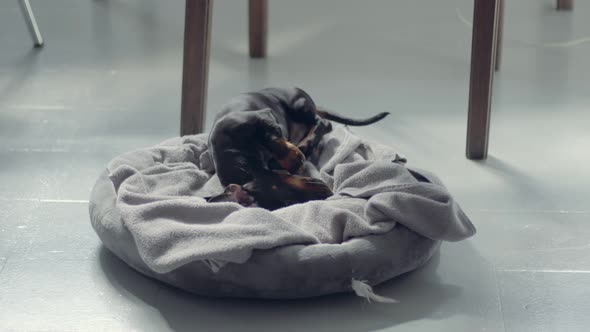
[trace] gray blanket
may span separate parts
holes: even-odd
[[[475,228],[439,180],[428,172],[408,168],[403,157],[387,146],[364,140],[354,135],[346,127],[336,126],[334,131],[324,138],[319,159],[315,163],[307,162],[306,173],[323,179],[333,190],[335,195],[327,200],[295,205],[271,212],[260,208],[244,208],[235,203],[207,203],[203,197],[211,196],[222,192],[207,149],[207,138],[205,134],[172,139],[152,148],[127,153],[111,161],[108,166],[109,176],[117,192],[117,207],[138,248],[142,260],[155,272],[166,273],[193,261],[203,261],[215,270],[229,262],[245,263],[255,249],[266,249],[295,244],[341,243],[355,237],[388,232],[399,223],[424,236],[435,240],[458,241],[475,234]]]

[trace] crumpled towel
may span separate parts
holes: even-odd
[[[207,134],[172,139],[154,147],[127,153],[111,161],[108,166],[109,176],[117,192],[116,206],[135,241],[142,259],[151,269],[159,273],[166,273],[190,262],[200,260],[218,269],[228,262],[243,263],[247,261],[253,250],[298,244],[341,243],[351,238],[388,232],[399,223],[422,235],[436,240],[457,241],[473,235],[476,229],[437,177],[428,172],[405,167],[405,159],[389,147],[361,139],[342,126],[335,126],[334,130],[323,138],[320,156],[316,163],[306,162],[306,174],[321,178],[336,194],[324,201],[314,201],[291,206],[271,212],[261,208],[244,208],[236,203],[208,203],[202,198],[221,193],[223,189],[214,173],[213,164],[207,149]]]

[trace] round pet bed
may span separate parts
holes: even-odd
[[[404,158],[388,147],[361,139],[344,127],[337,127],[324,138],[319,159],[305,165],[308,175],[319,177],[333,189],[335,195],[327,200],[295,205],[271,212],[260,208],[244,208],[234,203],[207,203],[204,198],[219,193],[222,189],[215,175],[207,149],[207,138],[205,134],[172,139],[154,147],[127,153],[114,159],[97,181],[90,197],[90,215],[93,227],[106,247],[133,268],[146,275],[187,291],[202,295],[227,297],[278,298],[298,298],[352,291],[364,296],[363,286],[375,285],[423,265],[439,247],[441,241],[457,241],[475,234],[475,229],[440,181],[432,173],[406,167]]]

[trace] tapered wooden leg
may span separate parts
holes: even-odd
[[[184,47],[183,60],[183,72],[181,106],[181,127],[180,131],[181,135],[187,135],[199,133],[203,131],[207,95],[208,79],[210,39],[211,31],[211,19],[213,0],[186,0],[185,15]]]
[[[574,0],[557,0],[557,9],[560,10],[572,10],[574,5]]]
[[[262,58],[266,56],[267,45],[268,7],[268,0],[249,0],[249,49],[250,57],[255,58]]]
[[[468,159],[484,159],[487,157],[491,101],[494,66],[497,16],[498,10],[498,0],[475,0],[474,7],[472,42],[471,67],[469,97],[466,153]]]
[[[502,37],[503,39],[504,21],[504,10],[505,0],[498,0],[498,7],[496,31],[496,49],[494,62],[495,64],[495,71],[499,71],[501,63],[501,59],[503,47],[503,42]]]

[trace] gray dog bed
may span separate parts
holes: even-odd
[[[473,235],[475,228],[439,180],[429,172],[408,168],[404,159],[389,147],[361,139],[344,127],[336,126],[333,132],[323,138],[319,159],[305,164],[308,175],[320,178],[332,188],[335,194],[327,200],[295,205],[271,212],[260,208],[244,208],[235,203],[207,203],[203,198],[222,192],[207,149],[207,138],[205,134],[172,139],[154,147],[127,153],[112,160],[95,185],[90,198],[90,215],[93,227],[106,247],[133,268],[148,276],[193,293],[212,296],[270,298],[297,298],[351,291],[371,299],[388,301],[373,294],[370,287],[423,265],[439,247],[441,241],[458,241]]]

